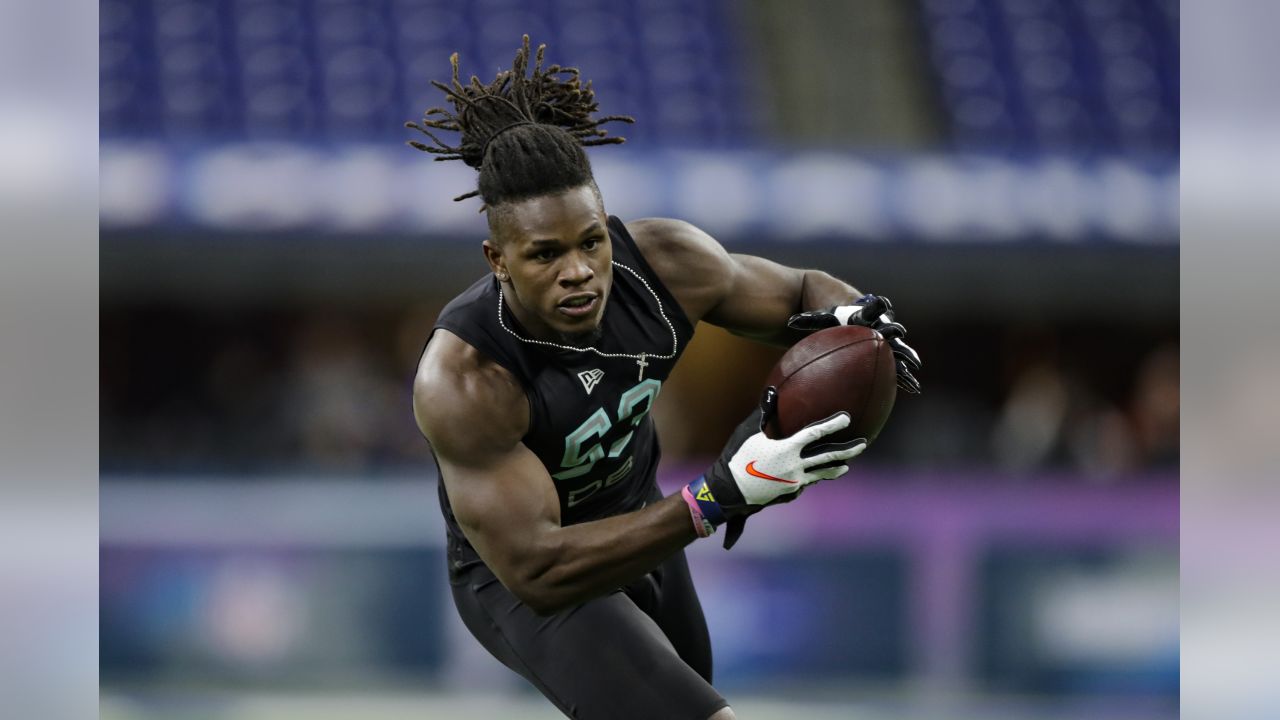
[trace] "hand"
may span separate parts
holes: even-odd
[[[889,344],[895,358],[898,387],[907,393],[918,394],[921,390],[921,385],[914,374],[922,369],[919,354],[902,339],[906,334],[906,328],[895,319],[892,306],[887,297],[868,294],[863,296],[850,305],[838,306],[823,310],[805,312],[794,315],[788,320],[788,327],[806,332],[842,325],[861,325],[878,331]]]
[[[849,469],[845,462],[859,455],[867,446],[865,439],[836,443],[821,443],[823,439],[847,427],[850,422],[849,414],[842,412],[807,426],[788,437],[775,440],[766,437],[762,429],[776,411],[776,388],[768,387],[759,407],[735,430],[721,456],[705,474],[686,488],[686,500],[696,502],[702,517],[713,527],[725,522],[730,523],[724,546],[730,549],[741,534],[747,517],[769,505],[793,500],[804,487],[820,480],[843,476]]]

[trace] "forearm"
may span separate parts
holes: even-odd
[[[541,561],[526,586],[526,601],[539,612],[550,613],[596,597],[627,584],[655,568],[673,554],[697,538],[689,508],[677,493],[636,512],[550,530],[546,535]]]
[[[825,308],[841,305],[846,305],[863,294],[857,289],[825,272],[817,270],[803,270],[799,304],[793,312],[800,312]]]
[[[801,271],[801,277],[795,303],[787,311],[788,317],[797,313],[848,304],[863,294],[859,290],[823,271],[810,269]],[[785,321],[775,326],[778,333],[765,341],[782,346],[789,347],[805,337],[809,333],[788,328]]]

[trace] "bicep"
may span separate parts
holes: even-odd
[[[539,555],[538,551],[547,533],[560,526],[560,506],[553,482],[540,460],[520,442],[506,451],[494,453],[483,462],[461,462],[437,452],[441,474],[453,513],[468,539],[486,563],[506,586],[515,587],[523,576],[536,575],[539,569],[529,566]]]
[[[522,388],[508,372],[478,358],[473,350],[448,333],[439,333],[428,345],[414,387],[414,411],[420,429],[431,444],[455,518],[480,555],[509,588],[529,571],[529,561],[547,530],[560,526],[559,502],[552,479],[538,458],[521,442],[529,423],[527,402]]]
[[[706,321],[740,335],[766,340],[776,338],[785,332],[785,324],[792,314],[798,311],[803,289],[804,273],[763,258],[748,255],[732,254],[726,269],[728,275],[724,297],[703,317]]]
[[[738,334],[766,340],[778,339],[789,317],[797,311],[804,284],[804,272],[759,257],[729,253],[722,244],[703,231],[686,222],[666,219],[647,219],[628,224],[651,265],[681,303],[691,321],[704,320]]]

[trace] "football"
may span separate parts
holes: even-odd
[[[852,421],[849,427],[829,438],[836,442],[865,437],[870,444],[877,437],[889,416],[896,398],[896,369],[890,346],[879,333],[869,328],[850,325],[820,330],[803,339],[788,350],[770,372],[766,384],[777,388],[777,413],[764,431],[769,438],[788,437],[812,422],[819,421],[841,411],[848,412]]]

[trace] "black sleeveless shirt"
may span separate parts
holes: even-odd
[[[622,221],[610,215],[607,223],[613,254],[612,284],[601,325],[602,334],[592,346],[605,354],[645,355],[643,368],[634,357],[603,358],[593,352],[571,351],[525,342],[530,336],[505,306],[501,309],[507,330],[499,323],[498,281],[489,274],[446,305],[434,326],[451,332],[512,373],[524,389],[530,408],[530,427],[521,441],[540,459],[556,486],[564,526],[640,509],[651,498],[660,451],[650,412],[667,377],[693,334],[693,328],[677,302],[644,259]],[[449,535],[450,554],[456,560],[478,560],[454,518],[442,481],[438,492]]]

